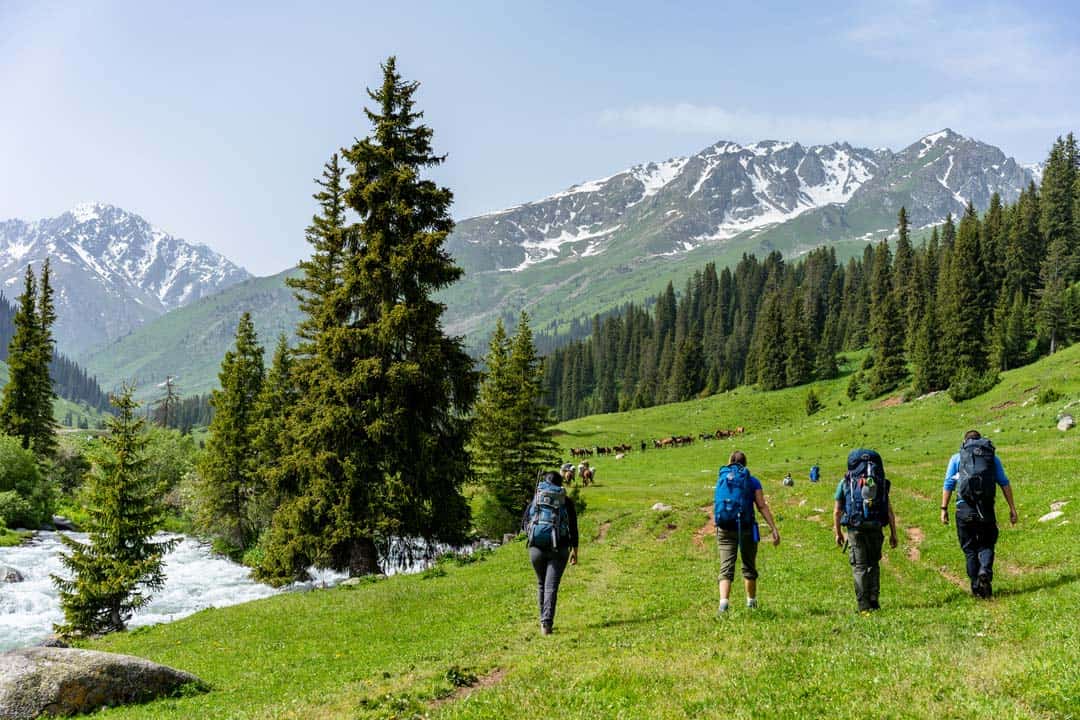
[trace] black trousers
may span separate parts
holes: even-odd
[[[995,547],[999,532],[995,517],[992,512],[982,518],[965,503],[956,505],[956,525],[959,542],[965,556],[967,573],[974,593],[977,577],[982,574],[992,581]]]

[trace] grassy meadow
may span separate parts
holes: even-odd
[[[576,420],[558,426],[562,447],[631,443],[636,449],[623,459],[594,458],[598,483],[585,491],[580,563],[564,576],[554,636],[540,637],[536,618],[535,581],[522,541],[509,544],[470,564],[445,563],[430,571],[205,611],[183,620],[94,641],[93,648],[139,655],[196,673],[212,691],[101,713],[103,718],[753,718],[793,717],[1072,718],[1080,716],[1080,521],[1080,428],[1062,434],[1054,425],[1063,408],[1080,415],[1080,345],[1032,366],[1003,374],[1001,384],[983,396],[956,405],[944,394],[906,403],[847,400],[845,378],[815,385],[826,407],[811,418],[804,413],[806,386],[767,394],[747,389],[688,403]],[[947,461],[969,427],[993,439],[1014,486],[1021,519],[1016,527],[1001,526],[993,601],[971,599],[954,527],[938,523],[941,481]],[[884,552],[880,613],[857,615],[849,565],[830,534],[832,495],[850,448],[876,447],[886,463],[901,531],[900,547]],[[759,609],[745,610],[741,583],[736,582],[731,612],[717,618],[717,552],[707,522],[717,468],[736,447],[745,451],[779,522],[783,543],[759,549]],[[740,426],[747,428],[742,437],[674,449],[638,451],[640,440]],[[1054,501],[1066,501],[1063,518],[1038,522]],[[1062,393],[1061,400],[1039,405],[1033,398],[1046,387]],[[823,481],[812,485],[805,477],[814,462],[821,466]],[[779,482],[787,471],[797,480],[791,489]],[[652,511],[655,502],[670,505],[671,511]]]

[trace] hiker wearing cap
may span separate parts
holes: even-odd
[[[714,520],[720,559],[719,590],[720,594],[719,613],[728,611],[730,590],[734,577],[736,559],[741,556],[747,608],[757,608],[756,591],[758,573],[756,565],[757,547],[759,540],[759,531],[754,512],[755,506],[770,527],[773,546],[779,545],[780,537],[776,524],[764,496],[761,482],[747,471],[745,453],[735,450],[730,456],[728,464],[720,468],[714,496]]]
[[[526,533],[530,559],[537,578],[541,634],[550,635],[553,628],[559,586],[567,564],[576,565],[578,558],[578,526],[575,506],[563,487],[562,476],[557,472],[546,472],[541,475],[532,501],[527,508],[523,517],[523,527]]]
[[[875,450],[857,449],[849,454],[847,464],[848,470],[836,489],[834,515],[834,536],[836,544],[848,549],[859,612],[868,612],[880,609],[880,562],[884,540],[883,527],[887,524],[890,530],[890,548],[897,547],[896,521],[889,499],[890,483],[886,476],[880,455]],[[843,534],[841,527],[847,527],[847,536]]]
[[[949,504],[954,490],[956,494],[956,523],[958,539],[966,560],[966,568],[973,596],[987,599],[992,596],[993,564],[998,531],[994,507],[996,490],[999,485],[1009,506],[1010,523],[1015,525],[1018,519],[1011,486],[992,443],[975,430],[969,430],[965,435],[960,451],[951,457],[945,476],[941,506],[941,522],[947,526]]]

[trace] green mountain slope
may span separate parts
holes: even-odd
[[[1068,718],[1080,704],[1080,558],[1079,479],[1080,428],[1063,433],[1053,427],[1062,408],[1080,409],[1080,345],[1004,376],[998,387],[981,397],[956,405],[942,394],[903,404],[846,400],[843,378],[817,386],[827,409],[808,418],[803,410],[806,387],[764,394],[747,388],[697,401],[577,420],[559,426],[562,447],[629,442],[636,448],[623,459],[595,458],[598,484],[583,491],[580,564],[565,574],[553,637],[538,636],[534,577],[523,542],[506,544],[481,562],[310,593],[289,593],[249,604],[205,611],[177,622],[93,641],[91,647],[142,656],[193,672],[211,685],[211,692],[101,713],[102,718],[508,718],[752,718],[857,717],[924,718]],[[995,440],[1014,488],[1021,515],[1017,527],[1002,526],[993,601],[977,601],[969,595],[954,528],[937,522],[941,482],[947,460],[971,426]],[[881,612],[864,618],[855,613],[850,567],[831,537],[832,493],[850,448],[872,446],[883,454],[901,531],[900,547],[884,551]],[[741,586],[733,591],[733,610],[716,617],[718,558],[707,520],[717,468],[737,448],[745,451],[781,527],[781,546],[760,546],[759,609],[745,611]],[[744,436],[668,450],[637,451],[639,440],[744,425]],[[1033,397],[1046,387],[1065,395],[1054,404],[1038,405]],[[812,485],[804,479],[811,463],[820,464],[824,481]],[[1045,523],[1038,519],[1062,500],[1064,516]],[[779,480],[790,470],[796,486],[785,489]]]
[[[233,344],[240,315],[245,311],[250,311],[261,342],[269,355],[279,333],[284,332],[291,337],[298,317],[295,299],[283,280],[296,270],[289,270],[274,276],[247,280],[160,317],[125,336],[83,357],[80,361],[105,389],[112,389],[124,382],[134,382],[137,387],[136,396],[144,399],[157,393],[156,386],[168,375],[176,376],[181,395],[204,393],[217,386],[217,373],[226,350]]]

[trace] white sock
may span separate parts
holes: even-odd
[[[719,610],[722,612],[727,611],[729,604],[729,600],[725,598],[720,600],[719,606]]]
[[[747,607],[750,608],[756,608],[757,606],[756,598],[752,597],[747,599]]]

